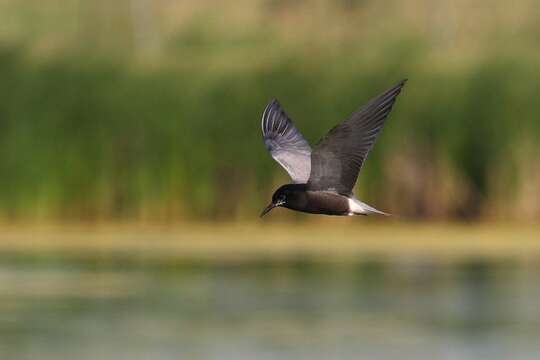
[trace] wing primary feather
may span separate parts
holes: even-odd
[[[306,183],[309,177],[311,166],[311,148],[308,143],[294,125],[277,100],[276,98],[272,99],[263,112],[262,119],[262,130],[264,143],[271,155],[289,174],[294,182],[299,183]]]
[[[331,189],[344,194],[351,194],[360,170],[380,131],[384,125],[385,120],[392,108],[407,79],[405,79],[368,101],[365,105],[355,112],[347,119],[333,128],[317,143],[311,157],[312,164],[308,187],[313,190],[326,190]]]

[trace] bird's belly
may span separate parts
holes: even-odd
[[[315,214],[338,215],[349,215],[349,205],[348,198],[342,195],[330,192],[318,191],[308,191],[305,198],[305,202],[299,206],[291,207],[291,209]]]

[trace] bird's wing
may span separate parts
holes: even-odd
[[[273,99],[264,110],[262,118],[262,129],[264,142],[267,149],[271,155],[289,174],[295,183],[307,183],[310,174],[311,162],[310,158],[311,154],[311,147],[294,125],[291,120],[284,111],[277,100]]]
[[[347,119],[330,130],[327,135],[318,142],[313,151],[311,158],[311,172],[307,187],[312,190],[330,190],[345,194],[351,194],[360,170],[380,131],[384,124],[385,119],[391,110],[397,96],[407,80],[402,80],[397,84],[371,100]]]

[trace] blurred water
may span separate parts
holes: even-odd
[[[15,261],[9,254],[0,255],[0,359],[11,359],[294,359],[538,359],[540,355],[540,264],[484,261],[478,258],[447,265],[427,259],[379,259],[365,258],[344,262],[320,262],[303,259],[274,261],[264,260],[218,263],[182,260],[174,261],[127,261],[129,256],[96,259],[79,257],[43,260],[22,257]]]

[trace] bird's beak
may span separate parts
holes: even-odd
[[[269,204],[269,205],[264,208],[260,215],[260,217],[262,217],[269,212],[275,207],[277,206],[276,204],[272,203]]]
[[[264,209],[263,210],[260,216],[261,217],[262,217],[274,208],[277,207],[281,206],[285,204],[285,201],[281,201],[281,200],[276,203],[271,203]]]

